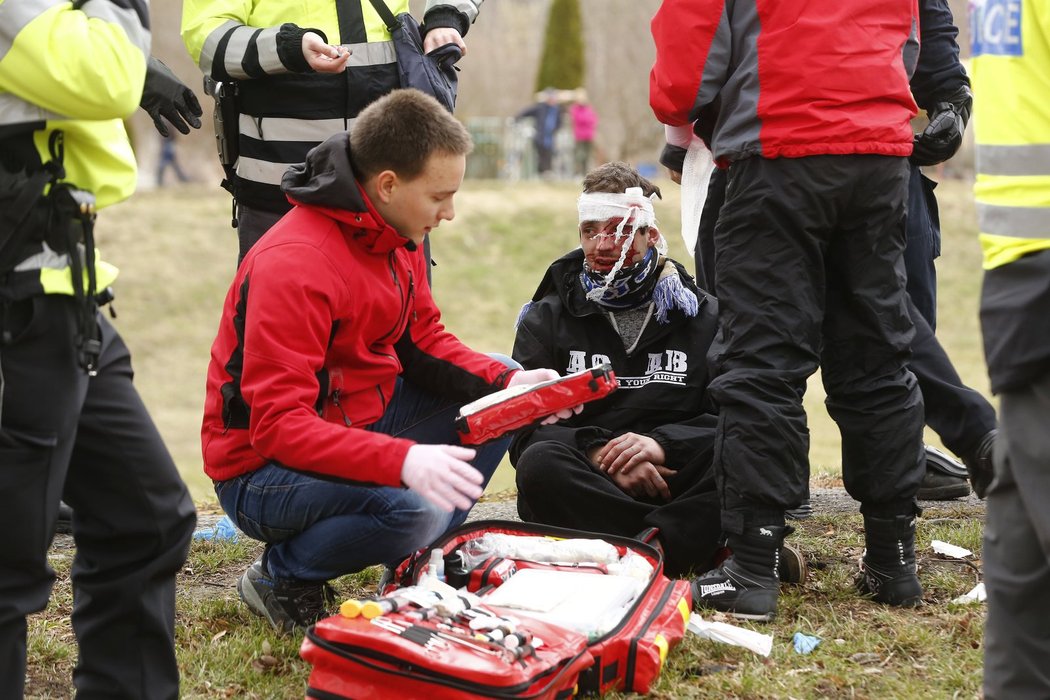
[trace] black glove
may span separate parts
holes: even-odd
[[[912,163],[921,166],[935,165],[949,159],[958,151],[963,139],[963,134],[969,118],[972,105],[972,94],[967,86],[962,86],[945,101],[939,102],[929,113],[929,123],[922,133],[915,136],[913,153],[911,157]]]
[[[151,116],[158,131],[164,137],[169,137],[169,131],[161,117],[165,117],[180,133],[189,134],[191,125],[195,129],[201,127],[200,117],[203,111],[193,91],[179,80],[177,76],[160,60],[152,56],[148,60],[146,77],[140,106]]]
[[[984,499],[994,476],[993,454],[994,444],[999,430],[995,429],[984,435],[974,453],[963,459],[974,491],[980,499]]]

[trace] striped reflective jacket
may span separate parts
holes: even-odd
[[[140,105],[150,45],[147,0],[87,0],[74,9],[72,3],[62,0],[0,0],[0,142],[4,146],[0,160],[7,171],[36,171],[50,158],[48,143],[53,131],[63,131],[65,182],[93,193],[100,208],[124,199],[133,192],[137,177],[135,158],[122,121]],[[42,244],[39,253],[23,261],[16,269],[20,286],[30,276],[45,293],[73,293],[67,255],[56,253]],[[98,266],[98,289],[106,287],[116,277],[116,269],[101,262]]]
[[[239,202],[277,213],[291,208],[280,188],[281,177],[290,165],[303,162],[308,151],[336,132],[350,129],[354,118],[363,108],[399,85],[395,54],[389,33],[369,0],[310,0],[300,3],[266,0],[247,3],[237,0],[184,0],[181,34],[188,50],[203,72],[218,81],[238,80],[239,152],[234,186]],[[337,75],[311,72],[301,53],[301,35],[307,30],[320,33],[328,43],[348,46],[352,51],[346,71]],[[465,34],[483,0],[428,0],[424,15],[428,27],[451,26]],[[408,11],[408,0],[386,0],[394,15]]]

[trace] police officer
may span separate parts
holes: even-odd
[[[46,559],[61,497],[73,507],[76,550],[71,573],[74,595],[72,625],[80,647],[73,679],[78,697],[175,698],[179,692],[174,649],[175,576],[185,560],[195,520],[193,504],[171,458],[132,383],[129,350],[96,305],[118,272],[95,255],[93,236],[94,211],[130,196],[136,181],[135,159],[122,122],[141,102],[152,111],[177,92],[155,64],[147,77],[150,36],[146,0],[0,0],[0,375],[0,532],[11,533],[0,552],[0,698],[22,698],[26,663],[26,615],[45,608],[55,576]],[[144,98],[144,82],[159,80]]]
[[[984,697],[990,700],[1050,697],[1050,626],[1050,430],[1050,198],[1050,105],[1044,96],[1050,93],[1050,6],[1042,0],[992,0],[971,5],[972,71],[976,110],[974,119],[978,177],[975,192],[985,271],[980,312],[991,388],[1000,398],[1000,434],[995,447],[994,473],[989,490],[983,552],[988,602],[985,642]]]
[[[309,150],[337,132],[350,129],[356,114],[380,97],[401,86],[390,34],[370,0],[327,1],[295,4],[272,0],[244,3],[239,0],[186,0],[183,5],[182,36],[192,58],[206,76],[223,83],[237,81],[238,157],[231,182],[225,183],[235,195],[240,261],[255,242],[292,207],[279,187],[287,166],[305,161]],[[464,38],[483,0],[428,0],[423,17],[424,51],[428,51],[453,43],[465,54]],[[408,11],[408,0],[382,0],[394,15]]]

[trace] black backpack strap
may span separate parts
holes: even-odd
[[[381,0],[370,0],[370,1],[374,8],[386,25],[388,30],[389,31],[393,32],[399,25],[395,17],[385,3]]]

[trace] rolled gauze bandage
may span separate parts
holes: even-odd
[[[707,195],[710,178],[715,166],[711,152],[699,137],[694,136],[689,144],[683,166],[681,181],[681,215],[682,237],[689,254],[694,254],[697,240],[699,223]]]

